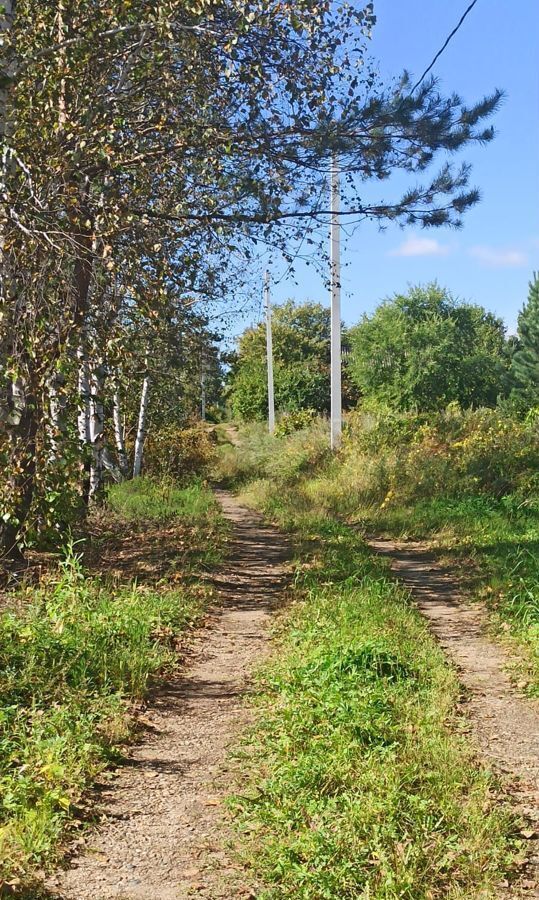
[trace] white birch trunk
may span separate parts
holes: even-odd
[[[103,394],[105,372],[103,364],[99,362],[91,371],[90,378],[90,442],[92,450],[92,457],[90,470],[89,491],[89,502],[96,500],[102,488],[103,480],[104,419]]]
[[[14,75],[14,61],[7,56],[0,56],[0,300],[5,300],[9,293],[9,274],[6,269],[5,252],[6,230],[9,216],[6,184],[10,163],[8,144],[9,131],[8,114],[9,79]],[[15,14],[16,0],[1,0],[0,7],[0,37],[12,29]]]
[[[113,395],[113,419],[115,442],[116,446],[119,469],[123,477],[127,477],[129,469],[129,464],[126,450],[124,425],[122,417],[119,393],[118,389],[115,389]]]
[[[49,458],[52,463],[56,459],[61,451],[62,440],[65,436],[66,432],[66,397],[64,389],[65,383],[64,377],[60,372],[56,372],[47,380],[47,385],[49,408],[49,420],[47,429],[49,440]]]
[[[11,407],[11,414],[10,419],[12,425],[17,426],[20,424],[25,412],[27,403],[26,394],[26,387],[24,379],[19,376],[10,383]]]
[[[107,471],[112,478],[116,483],[120,483],[124,478],[115,460],[112,456],[107,446],[104,446],[102,453],[102,461],[103,469]]]
[[[138,424],[135,445],[133,471],[133,477],[139,476],[141,472],[145,435],[146,435],[146,427],[147,413],[149,402],[150,378],[146,373],[143,382],[140,402]]]
[[[90,372],[88,359],[85,346],[81,344],[77,350],[77,357],[79,365],[78,383],[79,403],[79,410],[77,419],[79,440],[80,445],[82,449],[90,445],[91,441],[90,426]]]

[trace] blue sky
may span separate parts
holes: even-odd
[[[517,4],[507,4],[506,0],[480,0],[434,70],[445,92],[457,91],[469,104],[499,86],[507,93],[504,103],[494,122],[498,134],[493,144],[465,151],[462,157],[473,164],[472,182],[481,190],[482,202],[466,214],[462,231],[443,229],[415,230],[392,227],[382,234],[374,224],[364,223],[343,246],[342,303],[344,321],[354,322],[393,292],[405,290],[408,284],[437,280],[462,299],[478,302],[503,317],[510,331],[515,329],[518,312],[526,298],[528,282],[534,269],[539,269],[539,68],[537,64],[537,37],[539,25],[539,0],[522,0]],[[378,20],[370,47],[383,75],[389,78],[406,68],[418,77],[429,63],[469,3],[464,0],[374,0]],[[315,270],[299,265],[296,278],[298,284],[282,282],[274,287],[274,302],[278,303],[289,297],[327,301],[327,291]],[[275,264],[274,272],[277,277],[286,268]]]

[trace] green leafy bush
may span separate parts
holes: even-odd
[[[411,287],[407,294],[397,294],[385,300],[375,311],[350,330],[351,351],[348,366],[351,376],[362,396],[384,402],[397,410],[440,410],[453,400],[467,407],[485,405],[494,406],[499,395],[507,391],[509,358],[503,322],[482,307],[458,301],[447,291],[435,283]]]
[[[303,409],[295,412],[285,413],[280,417],[275,429],[275,436],[279,437],[283,437],[296,431],[304,429],[313,423],[316,417],[316,411],[313,409]]]
[[[201,423],[190,427],[182,427],[174,425],[164,426],[154,432],[149,434],[145,445],[144,458],[144,474],[161,478],[172,478],[178,481],[188,481],[194,477],[203,477],[208,474],[214,461],[216,442],[212,431]]]

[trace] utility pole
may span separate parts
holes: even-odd
[[[268,394],[268,429],[270,434],[273,434],[275,429],[275,413],[274,390],[273,365],[272,323],[271,318],[270,279],[269,271],[265,270],[264,291],[266,315],[267,366]]]
[[[205,358],[204,351],[202,351],[201,356],[201,372],[200,376],[201,392],[201,419],[203,422],[206,421],[206,373]]]
[[[341,296],[340,273],[340,228],[339,215],[340,207],[339,184],[339,167],[337,155],[334,151],[331,158],[330,175],[330,284],[331,308],[331,449],[336,450],[340,448],[342,427],[341,360]]]

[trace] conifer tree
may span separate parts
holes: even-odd
[[[519,348],[515,353],[512,360],[512,374],[515,387],[514,392],[518,394],[528,407],[539,404],[539,273],[535,273],[529,285],[528,299],[519,315],[517,328]]]

